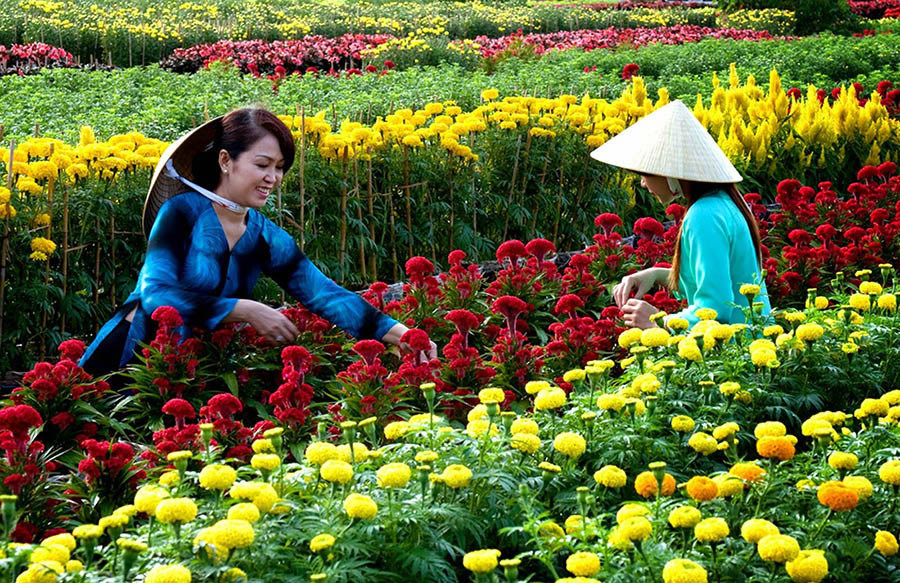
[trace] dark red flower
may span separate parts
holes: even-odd
[[[808,245],[812,240],[812,234],[804,230],[800,229],[792,229],[788,234],[788,238],[796,245]]]
[[[74,361],[78,361],[84,353],[85,345],[83,341],[75,339],[71,339],[62,342],[58,347],[61,359],[68,359]]]
[[[409,259],[405,265],[405,269],[407,276],[411,282],[418,283],[422,281],[425,275],[430,274],[434,271],[434,267],[433,263],[424,257],[417,256]]]
[[[541,238],[537,238],[530,241],[525,247],[526,251],[533,256],[541,263],[547,254],[554,253],[556,250],[555,244],[546,239]]]
[[[602,229],[605,235],[609,235],[617,227],[623,224],[622,219],[616,213],[603,213],[594,218],[595,226]]]
[[[661,223],[652,217],[643,217],[635,221],[633,229],[635,234],[641,237],[650,238],[663,236],[665,230]]]
[[[894,162],[886,161],[879,165],[877,168],[878,173],[881,177],[886,179],[889,178],[897,173],[897,166]]]
[[[60,429],[60,431],[63,431],[75,421],[74,417],[71,413],[63,411],[51,417],[50,421]]]
[[[481,324],[481,318],[468,310],[458,309],[447,312],[446,319],[455,325],[458,333],[465,338],[468,333],[471,329],[475,328]]]
[[[457,249],[448,253],[448,261],[450,265],[459,265],[467,256],[465,252],[461,250]]]
[[[160,327],[175,328],[183,325],[183,321],[178,312],[174,307],[168,306],[160,306],[151,313],[151,319],[159,323]]]
[[[404,333],[401,338],[401,342],[408,344],[415,352],[425,351],[429,350],[431,346],[430,340],[428,335],[424,330],[413,328]]]
[[[28,430],[33,427],[38,427],[44,422],[40,415],[35,409],[28,405],[20,404],[0,409],[0,430],[8,430],[16,441],[23,442],[28,441]]]
[[[639,72],[640,68],[636,63],[629,63],[624,66],[621,75],[622,79],[627,80],[631,79],[635,75]]]
[[[508,240],[501,244],[496,251],[496,257],[497,261],[503,263],[506,258],[510,259],[511,264],[515,265],[519,258],[527,257],[528,253],[524,244],[518,240]]]
[[[352,348],[352,350],[362,357],[366,365],[370,366],[374,364],[377,357],[385,351],[385,346],[380,341],[372,339],[367,339],[356,342]]]
[[[677,203],[673,203],[668,206],[665,211],[666,215],[672,217],[676,222],[680,222],[683,218],[686,212],[685,207]]]
[[[574,294],[566,294],[559,298],[557,302],[554,310],[556,314],[569,314],[573,317],[576,310],[585,306],[584,301],[578,296]]]
[[[207,404],[208,410],[214,418],[230,419],[235,414],[243,410],[243,404],[235,395],[228,393],[221,393],[210,398]]]
[[[825,223],[816,227],[816,236],[824,243],[826,243],[832,239],[836,235],[837,231],[831,224]]]

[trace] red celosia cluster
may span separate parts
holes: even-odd
[[[0,44],[0,75],[15,74],[20,76],[38,72],[41,68],[56,67],[67,67],[74,66],[74,58],[72,54],[63,49],[40,42],[25,44],[12,44],[9,48]]]
[[[135,453],[133,447],[123,442],[111,443],[107,441],[99,441],[92,439],[86,439],[80,444],[87,456],[78,463],[78,471],[82,474],[85,481],[89,486],[102,479],[109,481],[114,481],[120,472],[127,468],[128,480],[132,487],[136,487],[140,480],[146,477],[145,470],[130,467],[135,458]]]
[[[674,8],[691,9],[709,7],[709,3],[676,0],[639,1],[633,2],[628,0],[617,2],[585,3],[564,3],[554,4],[554,7],[586,9],[602,11],[609,10],[633,10],[639,8],[653,10],[662,10]],[[554,3],[557,0],[547,0]]]
[[[497,38],[478,36],[474,40],[480,47],[480,55],[485,58],[492,58],[512,47],[527,45],[534,53],[539,55],[552,50],[560,51],[574,49],[582,49],[586,51],[601,49],[613,49],[620,46],[643,46],[654,43],[665,44],[680,44],[700,41],[704,39],[770,40],[774,37],[767,31],[742,30],[730,28],[713,28],[695,25],[677,25],[672,27],[587,29],[546,33],[534,33],[524,34],[520,32]]]
[[[222,40],[215,43],[177,49],[161,63],[161,67],[177,72],[192,73],[217,61],[225,61],[235,64],[242,72],[260,76],[265,75],[272,79],[282,78],[288,75],[323,72],[337,77],[346,68],[347,75],[363,73],[361,51],[373,48],[394,39],[394,35],[373,35],[349,33],[332,39],[315,34],[298,39],[269,41],[257,40],[240,41]],[[377,68],[370,65],[365,72],[377,72]],[[386,62],[384,71],[392,68]]]
[[[170,306],[160,306],[151,315],[151,319],[157,323],[157,332],[149,347],[142,350],[144,362],[148,370],[152,371],[157,375],[152,382],[157,386],[161,396],[174,396],[182,399],[184,391],[189,387],[188,381],[193,381],[196,377],[202,343],[197,337],[183,339],[178,330],[184,326],[183,321],[176,309]]]
[[[357,341],[351,349],[362,358],[353,362],[344,370],[337,373],[337,378],[340,383],[346,408],[360,416],[383,415],[390,411],[398,399],[391,390],[386,387],[384,380],[388,374],[388,369],[383,366],[380,356],[386,348],[379,340],[368,339]]]
[[[847,0],[852,12],[860,16],[871,19],[879,19],[887,17],[893,17],[886,13],[889,12],[900,11],[900,0]]]
[[[791,297],[798,299],[805,297],[806,289],[816,287],[839,271],[852,271],[875,266],[897,256],[900,250],[900,179],[897,175],[897,166],[892,161],[876,166],[866,166],[858,172],[858,180],[847,187],[848,196],[839,197],[830,182],[820,182],[817,189],[801,185],[796,179],[783,180],[777,187],[776,201],[781,205],[779,212],[767,215],[758,195],[752,192],[746,196],[758,218],[764,243],[770,248],[781,248],[780,256],[767,257],[764,262],[767,272],[767,285],[770,295],[779,298]]]
[[[313,394],[313,387],[305,382],[305,375],[310,372],[316,359],[306,349],[300,346],[287,346],[282,350],[281,355],[283,364],[282,373],[283,382],[276,391],[269,396],[268,403],[275,406],[274,414],[281,423],[291,428],[303,425],[309,412],[308,407],[312,400]]]

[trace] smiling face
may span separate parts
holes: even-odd
[[[221,172],[221,181],[216,189],[216,193],[242,206],[257,208],[263,207],[271,194],[278,186],[283,178],[285,162],[277,139],[272,135],[267,133],[236,158],[231,158],[226,150],[220,150],[219,161]]]

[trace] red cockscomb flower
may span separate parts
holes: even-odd
[[[554,310],[556,314],[569,314],[573,317],[576,310],[585,306],[584,301],[578,296],[574,294],[566,294],[560,298],[557,302]]]
[[[533,256],[541,263],[547,254],[554,253],[556,250],[555,244],[546,239],[538,238],[530,241],[525,247],[526,251]]]
[[[629,63],[624,66],[622,71],[621,76],[623,80],[629,80],[635,75],[639,72],[640,68],[636,63]]]
[[[496,251],[496,257],[497,261],[503,263],[505,258],[509,258],[512,265],[516,264],[519,258],[527,257],[528,253],[524,244],[518,240],[508,240],[501,244]]]
[[[623,224],[622,219],[616,213],[603,213],[594,218],[594,225],[603,230],[604,235],[609,235],[617,227]]]
[[[385,346],[380,341],[372,339],[366,339],[356,342],[352,348],[352,350],[362,357],[367,366],[372,366],[379,355],[384,352]]]
[[[235,396],[229,393],[221,393],[210,398],[207,404],[209,413],[215,417],[230,419],[235,414],[243,410],[243,403]]]

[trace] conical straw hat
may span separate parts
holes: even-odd
[[[681,101],[675,100],[644,117],[589,154],[598,161],[641,173],[701,182],[730,183],[742,181],[742,177],[715,141],[693,114]]]
[[[221,127],[224,115],[211,120],[192,130],[168,146],[159,159],[152,178],[143,210],[142,223],[144,235],[148,237],[161,205],[177,194],[190,190],[190,188],[165,173],[166,164],[171,158],[175,170],[183,177],[193,181],[192,163],[195,156],[213,146]]]

